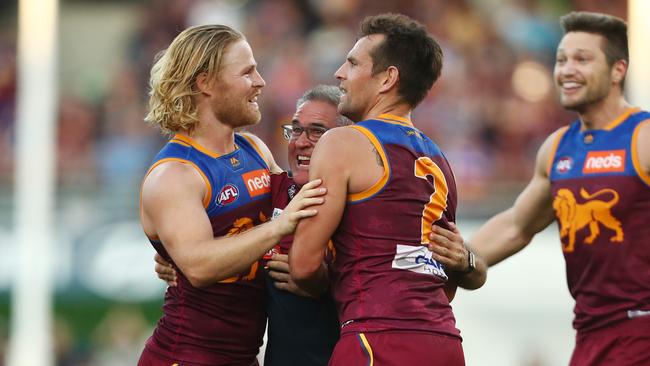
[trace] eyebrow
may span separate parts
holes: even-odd
[[[243,74],[246,74],[255,70],[257,65],[256,64],[252,64],[243,68]]]
[[[320,127],[327,128],[324,123],[318,122],[309,122],[307,123],[307,127],[310,126],[315,126]],[[297,119],[293,119],[292,122],[292,124],[300,125],[300,123]]]

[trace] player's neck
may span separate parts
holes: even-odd
[[[181,133],[190,137],[200,145],[212,152],[218,155],[228,154],[236,149],[234,141],[234,129],[230,126],[213,121],[207,124],[205,120],[201,120],[196,127],[191,131],[182,131]]]
[[[412,108],[407,104],[401,101],[397,101],[393,99],[385,98],[386,99],[379,100],[376,104],[372,106],[364,116],[363,120],[372,119],[377,117],[383,114],[387,114],[392,115],[410,120]]]
[[[619,92],[614,95],[611,95],[604,99],[587,107],[584,111],[579,111],[579,116],[582,126],[582,130],[593,129],[603,129],[626,112],[631,106]]]

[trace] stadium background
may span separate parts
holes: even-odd
[[[467,237],[484,218],[508,206],[529,179],[536,150],[546,135],[576,117],[558,107],[551,77],[555,48],[561,36],[558,17],[571,10],[601,11],[627,19],[627,1],[585,0],[576,1],[436,0],[373,1],[369,0],[222,0],[85,0],[60,0],[59,11],[56,225],[52,262],[55,269],[54,338],[56,365],[133,365],[159,313],[164,286],[153,275],[152,251],[137,222],[138,187],[150,160],[164,142],[164,137],[143,122],[148,74],[154,56],[185,26],[207,22],[226,23],[242,31],[248,38],[267,84],[261,97],[262,123],[251,129],[268,143],[279,163],[286,168],[285,145],[279,125],[288,122],[300,93],[317,83],[337,84],[332,75],[354,42],[357,23],[366,15],[387,11],[402,12],[424,22],[444,48],[445,59],[442,78],[412,116],[417,126],[439,143],[454,167],[459,190],[459,224]],[[541,366],[566,364],[573,346],[572,305],[564,279],[564,268],[554,226],[548,229],[523,253],[491,270],[487,286],[476,293],[461,292],[453,303],[463,335],[468,365],[502,365]],[[16,77],[17,0],[1,0],[0,5],[0,365],[4,364],[9,334],[10,290],[17,263],[13,234]]]

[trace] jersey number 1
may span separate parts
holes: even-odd
[[[420,157],[415,161],[414,172],[415,176],[422,179],[428,180],[428,175],[433,178],[434,191],[430,196],[429,201],[425,204],[422,215],[421,228],[421,244],[429,243],[429,235],[431,232],[431,227],[433,223],[441,218],[443,213],[447,206],[448,186],[444,175],[439,166],[428,157]]]

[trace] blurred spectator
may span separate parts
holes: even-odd
[[[59,182],[63,185],[91,185],[96,183],[95,168],[96,163],[95,146],[97,142],[96,138],[98,114],[94,107],[78,97],[63,95],[60,101],[58,122],[57,161]]]
[[[7,353],[8,341],[8,326],[7,321],[4,317],[0,316],[0,366],[4,366],[4,362],[6,358]]]
[[[137,194],[142,173],[149,164],[152,157],[162,144],[162,135],[159,144],[156,143],[157,132],[147,126],[142,120],[145,112],[144,101],[145,92],[139,84],[137,69],[126,65],[116,78],[103,102],[102,109],[102,124],[99,141],[96,150],[97,171],[103,190],[103,196],[112,200],[118,199],[122,201],[132,200]]]
[[[104,318],[97,326],[94,331],[93,337],[96,351],[93,357],[92,366],[117,366],[136,365],[145,342],[151,331],[148,327],[148,325],[140,311],[132,307],[126,306],[117,306],[110,309]]]
[[[56,318],[54,321],[53,331],[54,351],[55,364],[58,366],[91,366],[90,357],[91,351],[84,346],[84,342],[76,338],[74,333],[71,328],[69,323],[64,318]]]
[[[5,37],[0,37],[0,42],[5,41],[6,43],[0,43],[0,183],[8,182],[11,178],[13,163],[13,142],[15,111],[16,85],[16,69],[15,46],[14,42],[6,42]]]

